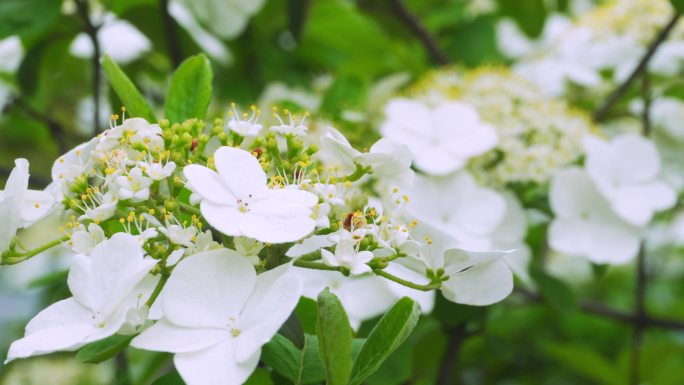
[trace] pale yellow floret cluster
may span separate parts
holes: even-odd
[[[481,119],[494,126],[499,136],[498,146],[493,150],[471,160],[467,168],[479,182],[491,186],[497,187],[516,182],[527,182],[546,183],[555,170],[576,161],[582,153],[582,137],[594,128],[587,114],[571,107],[563,101],[550,99],[541,93],[535,85],[504,68],[494,67],[485,67],[468,71],[452,69],[434,71],[412,89],[417,95],[436,102],[440,99],[455,100],[475,107]]]
[[[588,27],[600,38],[609,38],[617,36],[628,36],[645,45],[655,38],[656,34],[666,25],[673,15],[673,9],[669,0],[612,0],[582,16],[578,22],[580,26]],[[671,39],[677,39],[684,38],[684,23],[679,23],[670,36]]]

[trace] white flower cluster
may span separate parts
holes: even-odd
[[[569,84],[596,89],[607,81],[621,83],[632,72],[658,32],[672,18],[674,10],[668,0],[611,0],[572,20],[560,15],[553,15],[548,18],[541,37],[535,41],[529,39],[518,29],[513,21],[503,20],[498,28],[498,40],[503,53],[516,60],[515,71],[535,83],[549,95],[556,96],[567,93]],[[670,77],[677,74],[684,62],[684,27],[680,24],[674,28],[669,39],[662,44],[649,64],[649,72]],[[610,73],[608,80],[603,78],[602,73]]]
[[[243,384],[258,363],[261,350],[290,315],[302,295],[315,296],[326,285],[338,293],[355,325],[386,310],[398,298],[409,295],[430,311],[435,290],[441,290],[446,298],[459,303],[485,305],[502,300],[512,291],[512,275],[500,252],[491,250],[510,247],[509,239],[478,244],[479,253],[456,249],[469,245],[439,231],[417,221],[406,211],[412,200],[402,191],[414,185],[411,150],[407,146],[390,139],[381,139],[366,152],[356,151],[340,133],[330,127],[317,144],[308,143],[306,116],[274,109],[273,125],[262,124],[257,107],[244,114],[233,105],[227,123],[218,118],[211,127],[200,121],[152,124],[140,118],[125,119],[118,125],[116,115],[111,128],[89,142],[80,145],[58,159],[52,168],[53,184],[44,192],[28,191],[28,163],[20,159],[0,199],[0,209],[7,213],[0,244],[3,264],[18,263],[61,243],[74,254],[67,281],[73,297],[50,305],[27,324],[25,337],[12,343],[7,361],[57,351],[72,351],[116,334],[132,335],[132,347],[174,353],[175,366],[187,384]],[[36,249],[27,250],[13,240],[16,231],[53,212],[63,211],[69,219],[61,230],[64,236]],[[468,218],[455,220],[476,239],[502,219],[495,213],[482,224],[470,224]],[[481,123],[489,142],[495,142],[494,129]],[[470,110],[472,120],[477,123],[477,114]],[[473,181],[463,176],[466,188]]]

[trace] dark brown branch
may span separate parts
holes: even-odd
[[[437,384],[440,385],[449,385],[453,384],[454,373],[457,366],[458,359],[462,345],[468,336],[465,323],[460,324],[452,327],[448,330],[448,342],[439,370]]]
[[[101,132],[102,128],[99,121],[100,117],[100,103],[101,71],[100,65],[101,49],[98,37],[99,25],[95,25],[91,20],[89,6],[87,0],[77,0],[76,3],[78,12],[84,23],[84,31],[90,39],[93,46],[93,55],[91,59],[92,77],[92,90],[94,103],[93,120],[94,128],[97,133]]]
[[[421,42],[435,62],[441,65],[449,64],[450,60],[444,51],[439,46],[422,23],[405,5],[402,0],[391,0],[391,5],[394,12],[398,17],[412,32]]]
[[[181,48],[174,20],[170,15],[168,9],[168,0],[160,0],[160,5],[162,16],[162,21],[164,30],[166,46],[174,69],[177,68],[181,63],[182,59]]]
[[[579,304],[579,309],[585,313],[605,317],[628,324],[634,324],[636,318],[635,314],[608,307],[601,303],[590,301],[584,301]],[[646,327],[666,329],[680,331],[684,331],[684,321],[665,319],[651,316],[645,313],[643,321]],[[530,302],[539,304],[544,303],[543,297],[538,293],[520,288],[516,288],[516,292]]]
[[[601,122],[606,118],[613,107],[623,96],[629,89],[632,84],[647,67],[654,54],[660,46],[666,39],[679,20],[680,12],[676,12],[666,26],[660,31],[654,40],[649,46],[647,51],[630,75],[618,88],[613,91],[604,103],[597,110],[594,115],[594,120],[597,122]]]

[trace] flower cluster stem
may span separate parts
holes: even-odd
[[[373,272],[377,275],[410,288],[422,291],[430,291],[439,289],[442,285],[438,283],[432,283],[425,285],[417,284],[403,279],[389,273],[381,269],[374,269]]]
[[[45,251],[61,244],[69,239],[68,235],[63,237],[56,239],[38,247],[23,253],[16,254],[11,252],[6,253],[2,255],[1,265],[11,265],[19,263],[31,258],[32,257]]]

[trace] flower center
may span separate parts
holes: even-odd
[[[242,199],[238,199],[237,202],[238,208],[241,213],[246,213],[250,211],[249,207],[249,203],[245,201]]]

